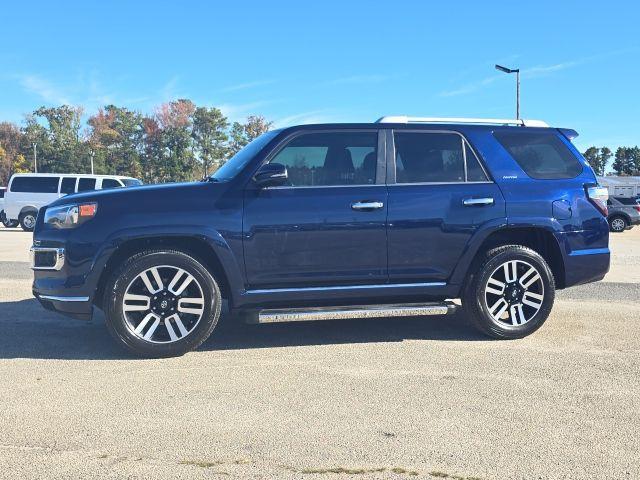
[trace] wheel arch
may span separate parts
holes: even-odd
[[[560,289],[564,288],[566,283],[565,264],[560,244],[550,228],[539,226],[505,225],[485,233],[482,238],[477,240],[474,249],[470,249],[465,256],[468,261],[459,263],[452,277],[457,279],[462,285],[484,257],[485,253],[494,248],[504,245],[522,245],[535,251],[543,257],[548,264],[554,276],[556,288]]]
[[[102,308],[105,292],[105,288],[111,275],[128,258],[139,251],[162,248],[178,250],[191,255],[202,263],[212,273],[219,285],[222,296],[232,302],[234,285],[240,272],[234,271],[233,260],[228,257],[231,255],[230,248],[227,254],[221,253],[219,247],[214,246],[214,240],[204,235],[177,235],[148,235],[131,238],[118,242],[108,255],[103,253],[106,258],[104,265],[100,272],[93,300],[96,305]]]

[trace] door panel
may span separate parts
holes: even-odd
[[[387,241],[386,236],[387,188],[383,185],[365,186],[312,187],[302,188],[271,188],[246,191],[244,210],[244,239],[245,261],[248,282],[251,288],[258,287],[266,288],[383,283],[387,281]],[[351,206],[359,202],[379,202],[383,206],[373,209],[355,209]]]
[[[493,183],[462,183],[458,184],[389,185],[388,208],[389,228],[388,232],[389,252],[388,262],[390,282],[431,281],[446,282],[453,271],[471,237],[481,224],[494,219],[505,217],[505,204],[499,188]],[[489,199],[493,199],[494,203],[490,205],[474,202],[463,203],[467,199]]]

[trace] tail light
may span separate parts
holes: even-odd
[[[634,209],[638,212],[640,213],[640,205],[636,205],[635,207],[634,205]]]
[[[601,212],[604,217],[608,216],[608,211],[607,202],[609,198],[609,193],[607,188],[599,186],[587,186],[586,189],[587,197],[592,204]]]

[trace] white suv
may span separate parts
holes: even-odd
[[[141,181],[135,178],[119,176],[62,174],[15,174],[11,178],[6,192],[4,196],[4,219],[16,226],[18,222],[24,231],[32,231],[35,226],[38,210],[42,207],[65,195],[85,191],[141,185]]]

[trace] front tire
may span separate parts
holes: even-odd
[[[553,275],[546,261],[536,252],[526,247],[517,245],[507,245],[489,251],[478,268],[474,272],[467,283],[463,296],[463,311],[472,324],[483,333],[493,338],[502,339],[512,339],[525,337],[540,328],[550,314],[555,299],[555,283]]]
[[[104,303],[108,329],[117,342],[136,355],[153,358],[179,356],[197,348],[208,338],[216,326],[220,315],[221,297],[219,286],[208,270],[195,258],[184,252],[172,250],[148,250],[135,255],[113,274],[105,290],[106,297]]]
[[[36,218],[37,214],[36,212],[28,211],[20,214],[19,219],[19,223],[22,229],[27,232],[33,232],[36,222]]]
[[[620,216],[617,216],[610,219],[609,222],[611,232],[618,233],[623,232],[627,229],[629,225],[626,219]]]

